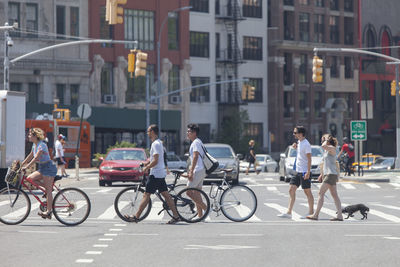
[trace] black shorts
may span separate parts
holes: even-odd
[[[292,177],[290,181],[291,186],[292,185],[297,185],[295,186],[299,187],[301,183],[302,189],[310,189],[311,187],[311,175],[310,173],[310,178],[306,180],[304,178],[304,174],[302,173],[297,173],[296,176]]]
[[[63,163],[62,158],[56,158],[57,164],[58,166],[63,165],[64,165],[64,161]]]
[[[156,178],[152,175],[150,175],[147,181],[146,186],[146,193],[154,194],[156,191],[157,189],[159,193],[166,191],[167,191],[167,185],[165,179],[166,178]]]

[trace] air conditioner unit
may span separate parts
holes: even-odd
[[[199,96],[198,99],[199,104],[200,103],[204,103],[206,99],[205,96]]]
[[[170,103],[173,104],[179,104],[183,101],[182,100],[180,95],[174,95],[170,97]]]
[[[116,95],[110,94],[106,95],[104,95],[104,99],[103,99],[105,104],[112,104],[116,103]]]

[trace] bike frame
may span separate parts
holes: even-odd
[[[213,203],[212,203],[215,208],[216,209],[213,208],[214,211],[218,213],[221,209],[220,200],[222,196],[222,193],[227,190],[229,190],[233,187],[226,181],[226,177],[227,173],[228,172],[224,171],[224,176],[222,181],[220,185],[219,185],[215,183],[212,184],[210,189],[209,198],[213,200]],[[213,195],[214,187],[215,186],[217,186],[216,193],[214,194]],[[233,193],[232,193],[235,198],[235,199],[238,203],[239,201]]]

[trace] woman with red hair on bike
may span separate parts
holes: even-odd
[[[51,159],[49,153],[47,145],[44,141],[45,137],[43,129],[38,128],[32,128],[29,132],[28,137],[30,142],[33,142],[32,150],[22,163],[22,169],[24,172],[36,162],[37,162],[39,166],[37,170],[29,175],[28,179],[39,185],[44,187],[47,200],[47,212],[39,212],[38,215],[45,219],[51,219],[53,198],[52,195],[52,190],[54,178],[57,173],[57,168]]]

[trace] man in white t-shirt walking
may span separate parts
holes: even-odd
[[[177,212],[176,207],[168,191],[167,185],[165,180],[166,174],[166,167],[164,161],[164,150],[163,145],[161,141],[158,137],[159,130],[157,125],[153,124],[147,129],[147,133],[152,142],[150,153],[150,162],[146,163],[143,172],[146,173],[150,170],[149,177],[146,184],[146,189],[144,195],[137,212],[134,216],[126,216],[130,221],[138,223],[141,214],[146,206],[148,205],[151,194],[155,194],[156,190],[163,196],[173,213],[173,218],[167,224],[175,224],[180,220]]]
[[[62,145],[61,140],[65,138],[62,134],[59,134],[57,139],[54,145],[55,153],[55,158],[57,165],[57,169],[61,169],[61,175],[67,177],[68,175],[66,174],[65,167],[64,153],[64,149]]]
[[[297,172],[296,176],[292,177],[290,181],[290,186],[289,193],[290,197],[288,209],[286,213],[279,214],[278,217],[285,218],[292,218],[292,211],[295,201],[296,195],[296,191],[301,184],[303,190],[306,195],[308,200],[309,210],[309,215],[314,213],[313,207],[314,203],[314,199],[311,190],[311,181],[310,177],[311,173],[311,146],[307,139],[305,138],[306,134],[306,129],[302,126],[296,126],[294,129],[293,134],[296,139],[298,139],[298,143],[293,143],[293,148],[297,150],[297,154],[295,164],[295,171]]]
[[[203,181],[206,176],[206,171],[203,162],[202,158],[204,157],[203,143],[198,137],[200,129],[197,124],[189,124],[187,131],[187,136],[192,142],[190,147],[189,152],[191,163],[188,170],[188,181],[187,186],[197,188],[201,190],[203,185]],[[199,218],[203,216],[203,212],[207,207],[203,201],[199,192],[195,191],[188,191],[187,193],[189,197],[193,199],[196,204]]]

